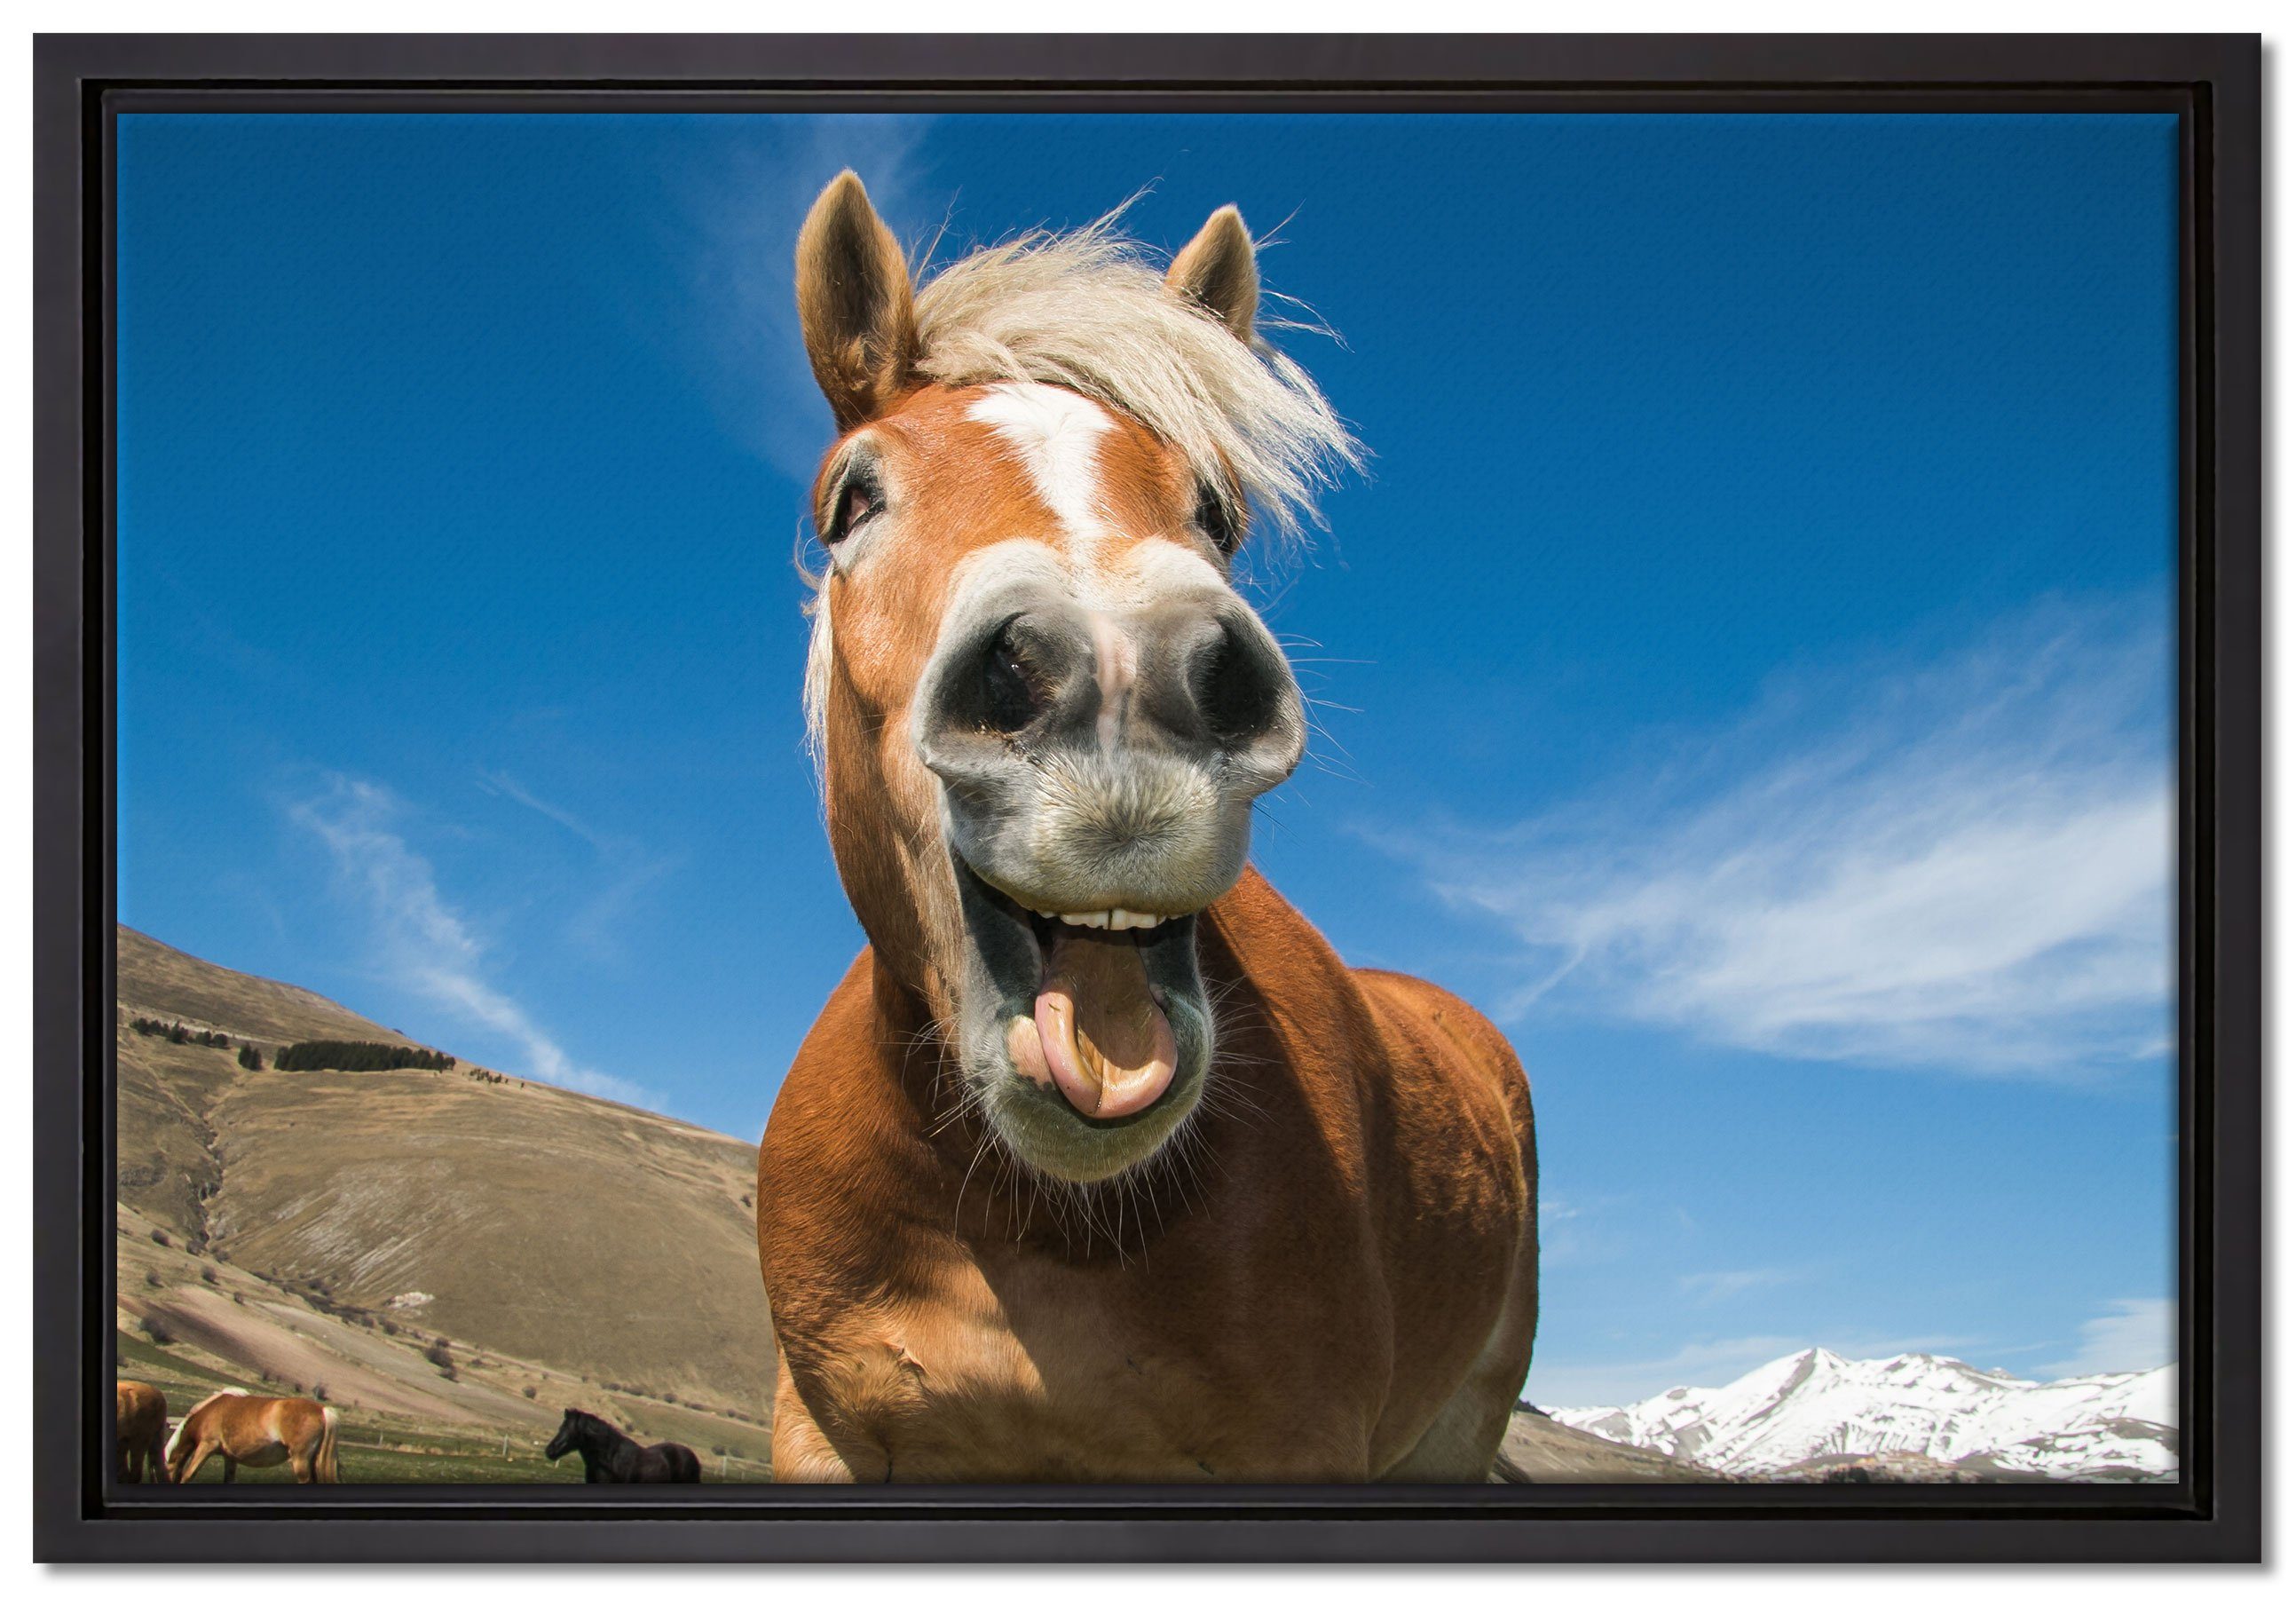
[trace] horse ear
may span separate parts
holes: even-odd
[[[800,233],[796,256],[796,292],[802,335],[814,374],[830,404],[839,429],[845,432],[882,413],[910,386],[916,341],[913,291],[906,259],[897,240],[872,207],[861,180],[849,169],[833,179],[816,199]]]
[[[1193,239],[1174,259],[1166,277],[1168,288],[1200,304],[1220,318],[1237,337],[1250,342],[1259,292],[1253,243],[1236,207],[1231,204],[1214,212]]]

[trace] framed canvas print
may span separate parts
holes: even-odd
[[[775,39],[46,37],[38,43],[37,1425],[54,1450],[35,1510],[46,1559],[2254,1559],[2259,1547],[2259,52],[2253,38]]]

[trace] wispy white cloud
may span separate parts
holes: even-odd
[[[1542,1195],[1538,1212],[1542,1272],[1547,1273],[1610,1266],[1630,1261],[1647,1262],[1661,1256],[1671,1258],[1701,1233],[1700,1221],[1683,1206],[1634,1190],[1599,1192],[1575,1190],[1564,1193],[1550,1190]]]
[[[1800,1273],[1777,1266],[1697,1273],[1678,1277],[1680,1289],[1702,1306],[1713,1306],[1758,1289],[1785,1285],[1800,1280]]]
[[[604,869],[603,884],[562,919],[558,930],[566,940],[592,955],[611,960],[619,956],[616,928],[646,888],[676,869],[683,861],[678,857],[658,855],[633,840],[596,828],[564,807],[537,795],[505,770],[481,770],[478,782],[482,791],[508,800],[545,819],[589,846]]]
[[[933,239],[946,198],[928,208],[919,198],[918,157],[931,119],[918,116],[827,115],[796,118],[728,119],[711,158],[689,164],[669,178],[681,192],[687,230],[685,244],[694,320],[690,329],[695,367],[723,422],[735,441],[798,482],[808,481],[833,435],[828,411],[814,383],[798,332],[791,265],[797,232],[814,198],[841,169],[852,168],[867,185],[873,202],[898,236],[919,253]]]
[[[506,771],[482,770],[479,778],[481,790],[507,798],[550,820],[581,840],[603,852],[613,844],[563,808],[535,795]]]
[[[2079,1349],[2069,1358],[2041,1369],[2043,1374],[2053,1378],[2152,1371],[2177,1359],[2177,1303],[2172,1298],[2130,1298],[2112,1301],[2109,1313],[2082,1323]]]
[[[1541,1197],[1538,1211],[1542,1269],[1549,1272],[1589,1264],[1598,1264],[1615,1257],[1626,1246],[1611,1223],[1620,1198],[1614,1195],[1562,1197],[1550,1192]]]
[[[342,890],[367,913],[380,972],[394,984],[498,1035],[520,1050],[532,1075],[553,1084],[651,1108],[661,1108],[658,1096],[625,1079],[576,1064],[524,1008],[484,976],[486,950],[464,915],[441,895],[431,861],[409,844],[404,831],[405,806],[381,786],[334,772],[325,777],[318,792],[288,806],[290,820],[327,848]]]
[[[2174,796],[2167,697],[2172,666],[2164,618],[2141,612],[2051,603],[1943,657],[1783,677],[1754,713],[1676,743],[1585,803],[1557,807],[1503,830],[1417,829],[1412,850],[1447,902],[1496,917],[1521,941],[1529,975],[1512,997],[1512,1018],[1543,1002],[1568,1002],[1763,1052],[1872,1064],[1934,1066],[1979,1072],[2059,1074],[2160,1055],[2170,1045]]]

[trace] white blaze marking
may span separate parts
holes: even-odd
[[[991,427],[1018,454],[1040,498],[1054,514],[1067,538],[1067,554],[1077,581],[1086,587],[1095,586],[1094,554],[1107,531],[1101,515],[1100,439],[1114,424],[1100,405],[1071,391],[1043,383],[994,384],[968,408],[970,416]],[[1113,751],[1138,660],[1133,641],[1095,605],[1089,618],[1100,702],[1095,730],[1103,749]]]
[[[1039,383],[992,384],[969,408],[969,415],[989,426],[1017,452],[1037,492],[1070,538],[1071,559],[1081,564],[1104,531],[1100,514],[1099,437],[1112,429],[1113,422],[1098,404],[1071,391]]]
[[[1006,383],[989,385],[968,408],[968,416],[988,426],[1015,452],[1040,499],[1054,515],[1065,538],[1066,584],[1087,612],[1100,705],[1095,729],[1103,750],[1114,752],[1139,668],[1138,645],[1116,617],[1152,599],[1170,599],[1199,592],[1208,601],[1228,591],[1220,572],[1199,553],[1161,538],[1141,538],[1113,569],[1095,561],[1099,544],[1111,531],[1103,517],[1099,453],[1101,436],[1113,430],[1113,420],[1099,404],[1072,391],[1045,383]],[[1007,540],[965,557],[952,591],[968,597],[981,582],[1006,581],[1027,564],[1046,560],[1052,551],[1034,540]]]
[[[1113,753],[1122,721],[1122,710],[1137,672],[1138,652],[1133,638],[1115,626],[1104,613],[1095,610],[1089,614],[1100,704],[1095,730],[1103,750]]]

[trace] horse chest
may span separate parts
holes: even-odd
[[[862,1356],[845,1363],[840,1406],[875,1448],[886,1479],[1321,1479],[1360,1477],[1375,1396],[1354,1372],[1332,1369],[1302,1343],[1290,1345],[1294,1369],[1266,1355],[1284,1343],[1234,1335],[1254,1306],[1192,1306],[1179,1281],[1158,1281],[1139,1268],[1104,1280],[1081,1281],[1067,1270],[1028,1264],[954,1273],[938,1295],[906,1303],[871,1330]]]

